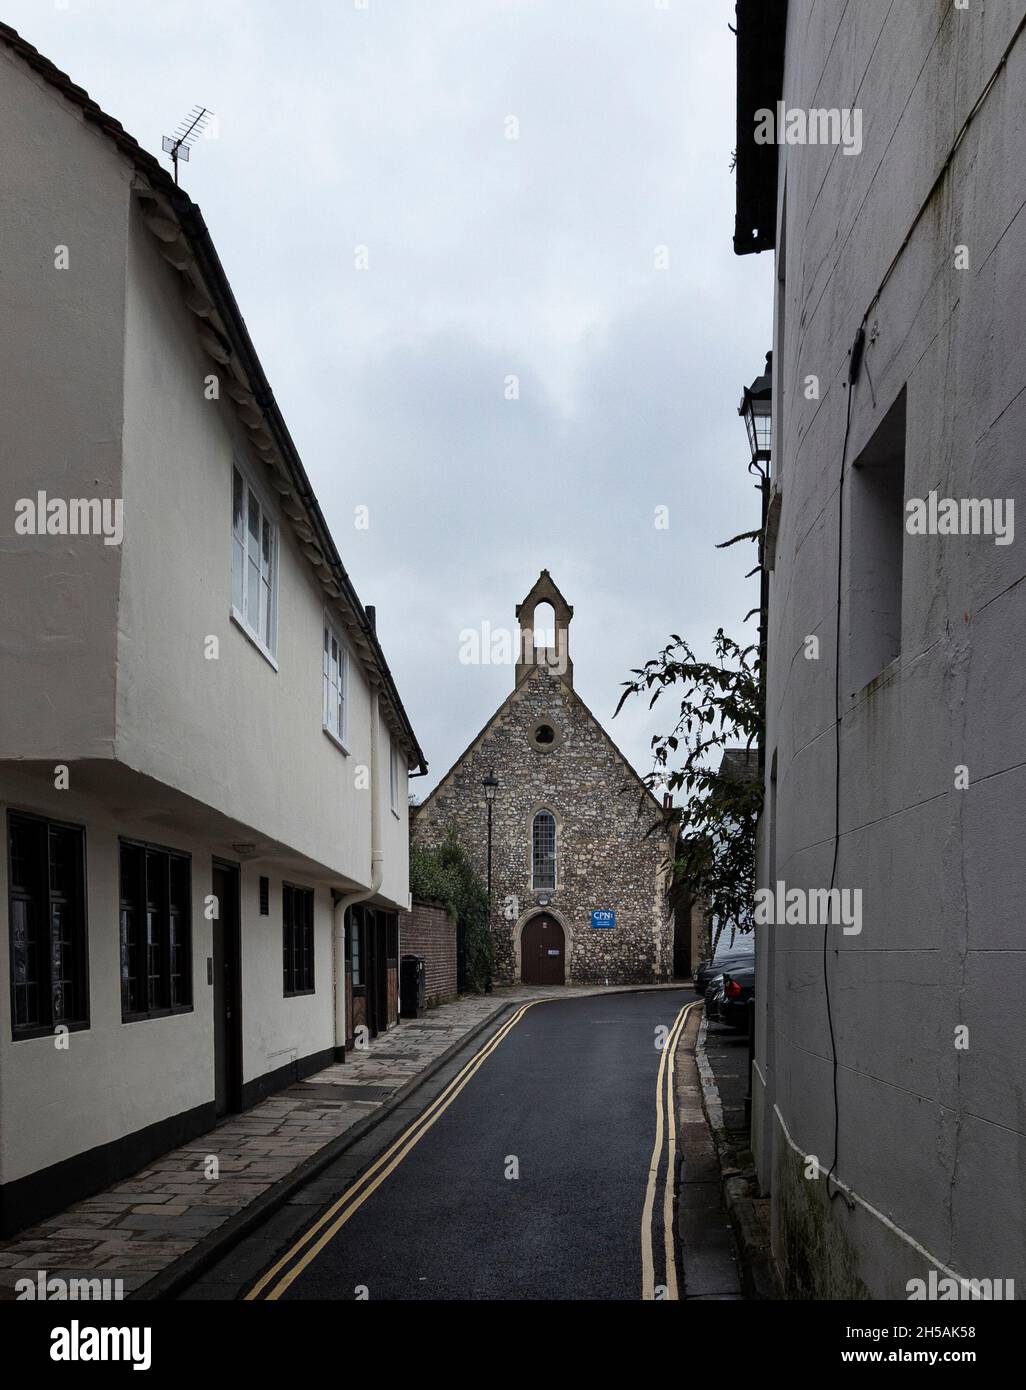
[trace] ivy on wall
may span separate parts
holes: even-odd
[[[492,942],[489,927],[489,908],[487,890],[463,848],[451,832],[437,847],[423,847],[413,842],[410,851],[410,887],[414,898],[441,903],[455,919],[465,941],[467,982],[470,991],[482,992],[492,976]]]

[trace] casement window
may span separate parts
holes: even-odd
[[[284,883],[282,893],[283,915],[283,991],[286,996],[314,993],[314,935],[313,931],[314,891]]]
[[[332,626],[325,620],[323,631],[323,728],[344,748],[347,743],[349,657],[348,650]]]
[[[274,662],[276,645],[276,612],[278,549],[277,527],[268,515],[263,502],[238,467],[233,465],[232,537],[232,615],[265,654]]]
[[[73,1031],[89,1027],[85,869],[85,839],[83,829],[12,812],[8,813],[8,825],[12,1035],[14,1040],[47,1034],[61,1024]]]
[[[191,894],[191,859],[188,855],[150,845],[124,840],[120,841],[120,934],[122,1022],[132,1022],[192,1010]]]
[[[399,755],[390,737],[389,740],[389,795],[391,811],[398,817],[399,813]]]
[[[539,811],[534,818],[532,830],[532,876],[534,889],[554,889],[556,885],[556,822],[551,812]]]

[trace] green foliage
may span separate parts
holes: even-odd
[[[763,784],[744,767],[721,767],[724,748],[756,749],[762,737],[763,711],[758,647],[741,647],[720,629],[714,639],[715,661],[699,661],[686,641],[678,635],[626,683],[616,713],[631,696],[651,692],[649,709],[667,692],[683,686],[678,715],[670,732],[652,736],[654,769],[645,779],[649,787],[686,792],[685,804],[666,813],[664,825],[675,827],[674,896],[678,901],[686,894],[705,905],[720,930],[731,927],[747,932],[753,925],[756,855],[756,830],[763,799]]]
[[[424,847],[412,842],[410,852],[410,886],[414,897],[442,903],[463,929],[466,951],[467,982],[470,989],[479,992],[483,991],[492,974],[492,942],[489,927],[489,906],[486,888],[466,853],[451,831],[445,841],[437,847]]]

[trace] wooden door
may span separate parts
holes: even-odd
[[[561,985],[565,983],[565,937],[562,926],[552,917],[544,913],[531,918],[524,928],[521,939],[521,976],[523,984],[546,985]]]

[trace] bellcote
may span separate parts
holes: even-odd
[[[538,579],[523,601],[515,607],[520,636],[520,642],[514,685],[518,688],[535,667],[541,667],[560,677],[572,688],[573,684],[573,666],[569,656],[568,629],[574,610],[567,602],[546,569],[542,571]],[[551,605],[553,620],[541,616],[536,622],[536,610],[543,605]]]

